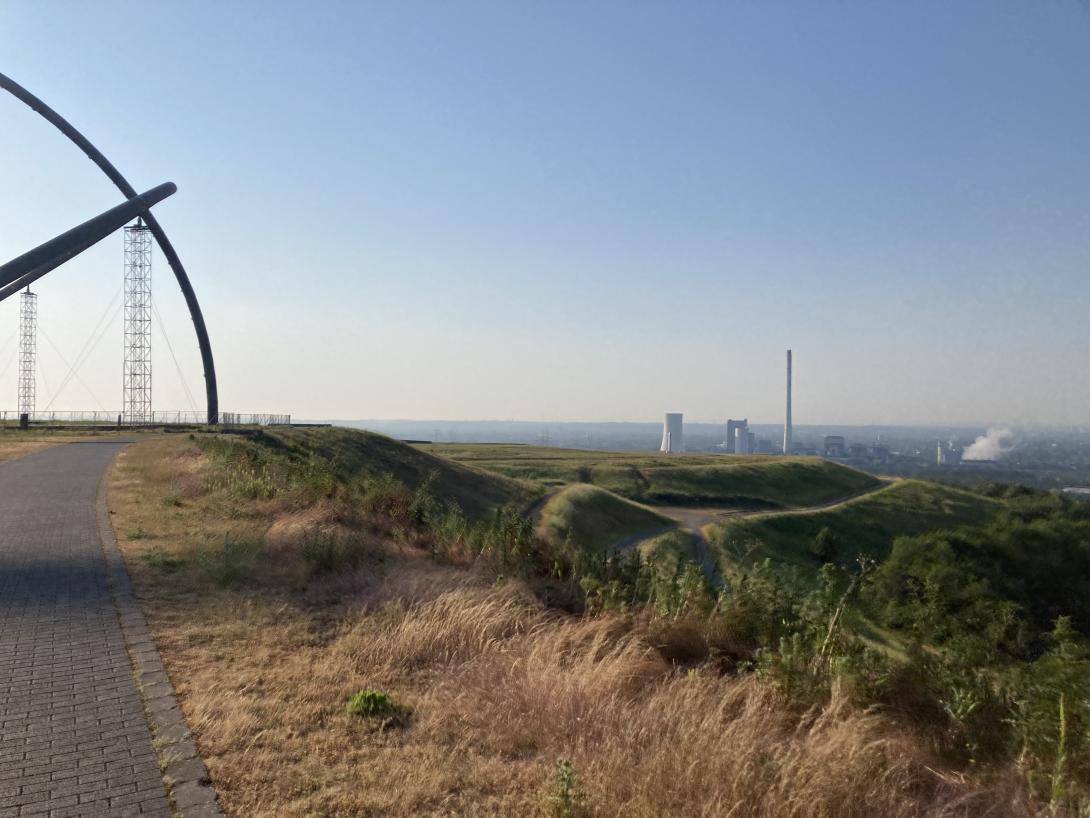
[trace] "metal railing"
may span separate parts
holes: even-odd
[[[149,417],[136,422],[122,416],[121,412],[91,411],[47,411],[29,413],[29,422],[36,424],[111,425],[134,426],[191,425],[205,425],[207,418],[205,412],[182,411],[153,411]],[[227,426],[255,425],[260,426],[291,425],[291,414],[220,412],[220,425]],[[5,426],[18,425],[20,421],[19,411],[0,410],[0,424]]]

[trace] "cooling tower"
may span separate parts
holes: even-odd
[[[665,413],[663,435],[660,451],[667,453],[684,452],[683,435],[683,413]]]
[[[736,453],[736,430],[740,428],[745,430],[748,429],[748,419],[736,420],[732,419],[728,419],[727,424],[727,437],[725,443],[725,448],[728,453]]]
[[[784,430],[783,453],[786,455],[790,455],[792,451],[792,352],[789,348],[786,353],[786,410]]]
[[[745,428],[740,427],[735,429],[735,442],[734,453],[739,454],[749,454],[749,434]]]

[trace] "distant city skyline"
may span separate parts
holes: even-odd
[[[1090,291],[1084,285],[1090,264],[1090,11],[1076,0],[1045,4],[850,2],[650,4],[342,3],[120,4],[10,0],[0,5],[0,69],[50,103],[92,138],[140,190],[170,179],[179,192],[156,210],[187,266],[206,314],[225,412],[289,412],[298,418],[660,422],[665,412],[683,412],[686,422],[783,422],[785,349],[794,350],[794,425],[1090,424]],[[117,409],[121,393],[121,324],[114,307],[123,276],[120,234],[39,282],[40,409]],[[13,98],[0,101],[0,260],[4,261],[119,202],[118,194],[79,152]],[[189,317],[161,254],[155,253],[155,409],[192,409],[166,340],[201,409],[201,369]],[[0,304],[0,410],[15,409],[17,298]],[[90,348],[78,378],[67,378],[69,364]]]

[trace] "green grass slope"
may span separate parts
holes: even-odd
[[[589,483],[635,501],[648,504],[758,508],[777,508],[814,505],[831,502],[878,487],[879,483],[873,476],[815,457],[786,457],[718,455],[663,455],[626,452],[605,452],[504,444],[426,444],[420,449],[517,479],[536,482],[546,487],[577,483]]]
[[[429,479],[432,493],[441,500],[454,500],[470,517],[479,517],[502,505],[528,503],[543,492],[540,487],[432,454],[384,436],[360,430],[337,427],[272,429],[246,435],[222,435],[204,439],[206,449],[235,466],[272,474],[284,480],[305,481],[309,475],[330,476],[337,482],[345,484],[389,475],[412,489]]]
[[[591,550],[604,550],[633,535],[660,531],[673,525],[672,521],[646,508],[603,489],[588,484],[576,484],[561,489],[549,498],[541,508],[538,526],[539,534],[551,544],[560,545],[569,540],[576,547]]]
[[[712,526],[711,538],[727,563],[768,558],[810,566],[817,564],[809,549],[819,532],[826,527],[832,531],[835,542],[835,562],[850,562],[860,553],[880,559],[886,557],[895,538],[986,521],[1000,510],[1001,504],[995,500],[963,489],[916,480],[905,480],[824,510],[776,513],[745,517]]]

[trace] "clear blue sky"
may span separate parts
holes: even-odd
[[[171,179],[180,191],[157,210],[187,265],[206,312],[219,367],[223,408],[324,417],[652,420],[671,410],[696,420],[781,418],[783,349],[795,348],[797,422],[1090,422],[1090,7],[1076,0],[948,2],[540,3],[133,3],[0,0],[0,69],[42,97],[85,132],[141,190]],[[0,255],[6,259],[118,202],[118,193],[81,154],[14,99],[0,98]],[[43,374],[54,391],[121,284],[121,240],[117,235],[40,283]],[[116,408],[120,399],[121,329],[119,317],[53,408]],[[199,361],[184,306],[165,264],[158,263],[156,292],[163,319],[189,385],[203,406]],[[157,333],[155,408],[188,408],[178,377]],[[0,306],[0,368],[9,360],[17,313],[14,298]],[[15,408],[15,364],[0,374],[0,407]]]

